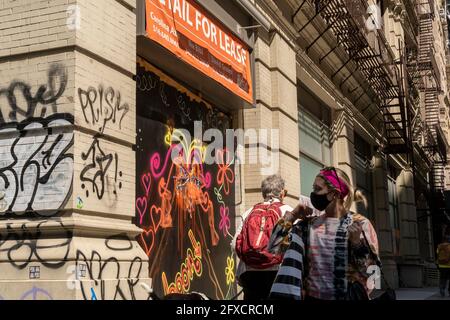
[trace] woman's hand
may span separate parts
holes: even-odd
[[[362,225],[358,222],[353,222],[348,228],[349,237],[349,241],[350,241],[352,245],[357,246],[361,244],[361,234],[363,230]]]
[[[292,214],[293,220],[299,219],[302,219],[312,214],[313,213],[312,209],[300,203],[290,212],[289,212],[291,216]]]

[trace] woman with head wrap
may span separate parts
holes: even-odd
[[[370,221],[361,215],[349,211],[354,201],[363,201],[367,206],[367,201],[360,191],[354,191],[347,175],[340,169],[331,167],[321,170],[315,179],[310,197],[312,205],[324,214],[312,217],[310,209],[301,204],[291,212],[286,213],[273,230],[269,246],[272,252],[285,252],[284,259],[271,290],[271,298],[275,299],[338,300],[348,299],[348,292],[349,284],[356,282],[360,283],[368,295],[373,288],[367,280],[373,271],[368,267],[376,264],[377,260],[371,252],[378,254],[378,242],[376,233]]]

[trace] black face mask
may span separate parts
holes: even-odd
[[[326,209],[327,207],[331,202],[331,201],[327,199],[327,194],[319,195],[313,192],[310,195],[310,199],[312,204],[317,210],[322,211]]]

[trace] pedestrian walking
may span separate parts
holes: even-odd
[[[360,191],[354,191],[347,175],[342,170],[332,167],[321,170],[314,181],[313,190],[310,196],[312,205],[319,211],[325,212],[318,216],[310,216],[311,212],[303,204],[299,204],[292,212],[287,212],[276,226],[269,242],[269,249],[275,253],[285,252],[283,262],[272,287],[270,297],[276,299],[334,300],[363,299],[367,300],[371,289],[367,282],[369,276],[368,267],[377,263],[373,256],[378,254],[378,242],[376,233],[370,221],[362,215],[350,212],[350,208],[354,201],[363,201],[367,206],[367,200]]]
[[[280,175],[271,175],[263,180],[261,184],[261,190],[264,201],[256,204],[244,213],[243,218],[243,222],[238,228],[235,236],[231,244],[240,259],[237,269],[236,275],[239,283],[243,288],[244,296],[244,300],[263,300],[268,298],[272,284],[275,278],[282,256],[278,254],[273,254],[269,252],[267,246],[274,226],[285,213],[294,209],[288,205],[282,202],[287,193],[285,186],[285,182]]]
[[[448,225],[444,234],[443,242],[438,245],[437,250],[437,262],[439,270],[440,280],[440,293],[442,297],[445,297],[445,293],[446,287],[447,287],[448,295],[450,296],[450,228]],[[447,285],[447,281],[448,283],[448,288]]]

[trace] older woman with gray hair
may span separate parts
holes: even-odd
[[[239,284],[243,287],[244,295],[244,300],[263,300],[268,298],[272,284],[276,276],[281,260],[269,253],[267,247],[274,224],[287,212],[294,209],[288,205],[282,203],[287,193],[284,179],[279,175],[271,175],[264,179],[261,184],[261,189],[263,200],[264,201],[256,204],[242,215],[242,222],[237,228],[236,234],[231,244],[232,248],[240,258],[236,274]]]

